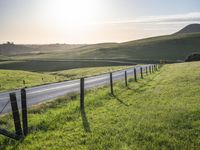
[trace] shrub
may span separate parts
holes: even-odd
[[[200,61],[200,53],[194,53],[190,55],[185,59],[185,62],[198,61]]]

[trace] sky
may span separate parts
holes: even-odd
[[[81,44],[85,44],[109,42],[121,42],[128,41],[150,37],[169,34],[176,32],[188,24],[196,23],[200,23],[200,0],[0,0],[0,43],[5,43],[7,40],[19,44],[37,44],[58,43]]]

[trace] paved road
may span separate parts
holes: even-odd
[[[29,88],[26,89],[27,93],[27,102],[28,106],[30,106],[49,100],[55,99],[59,97],[64,96],[71,93],[80,91],[80,79],[76,80],[67,81],[45,85]],[[100,75],[86,78],[85,79],[85,89],[89,89],[100,86],[106,85],[110,83],[110,77],[109,73],[108,73]],[[9,93],[14,92],[16,92],[18,104],[19,108],[21,108],[21,101],[20,90],[15,90],[17,91],[13,91],[2,93],[0,93],[0,111],[3,109],[6,104],[8,104],[7,105],[4,110],[0,115],[4,113],[9,112],[11,111],[11,107],[9,101],[10,101],[9,97]],[[124,79],[125,70],[121,70],[123,71],[119,71],[113,72],[113,81],[118,81],[116,80]],[[127,72],[127,76],[133,76],[134,72],[134,68],[130,68],[126,70]],[[150,65],[145,65],[141,66],[137,66],[136,68],[137,74],[140,74],[140,67],[144,68],[143,69],[143,70]]]

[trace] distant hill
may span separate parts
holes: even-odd
[[[28,47],[24,45],[20,45],[10,44],[11,43],[7,44],[7,43],[5,44],[1,44],[0,47],[0,55],[8,56],[11,55],[18,55],[28,53],[34,52],[35,50],[35,49]]]
[[[36,45],[38,44],[21,45],[10,43],[6,43],[4,44],[0,44],[0,55],[5,56],[25,55],[32,54],[30,55],[39,54],[49,54],[54,53],[52,54],[63,53],[71,53],[69,52],[75,53],[81,51],[88,51],[100,48],[106,48],[114,45],[117,43],[107,43],[89,44],[50,44]]]
[[[200,52],[200,24],[192,24],[187,26],[175,34],[171,35],[161,36],[132,41],[121,43],[110,43],[88,44],[84,44],[86,45],[80,44],[76,45],[64,44],[35,45],[12,45],[14,44],[6,45],[7,44],[0,45],[0,55],[7,56],[11,58],[23,59],[52,60],[82,59],[95,59],[134,60],[158,60],[162,59],[176,61],[183,61],[189,55],[195,52]],[[27,54],[22,57],[20,56],[23,54]],[[13,57],[12,55],[19,55]]]
[[[175,34],[189,33],[198,33],[199,32],[200,34],[200,24],[191,24],[187,26],[182,29],[176,33]]]
[[[11,43],[0,44],[0,55],[9,56],[17,55],[28,54],[37,54],[46,53],[59,52],[63,52],[80,47],[85,46],[85,44],[54,44],[36,45],[18,45]]]

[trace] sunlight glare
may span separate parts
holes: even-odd
[[[97,4],[95,1],[95,0],[56,0],[49,0],[49,2],[46,9],[47,16],[51,23],[58,24],[59,26],[63,25],[64,26],[81,26],[87,24],[89,24],[94,21],[98,14],[97,13],[95,10]]]

